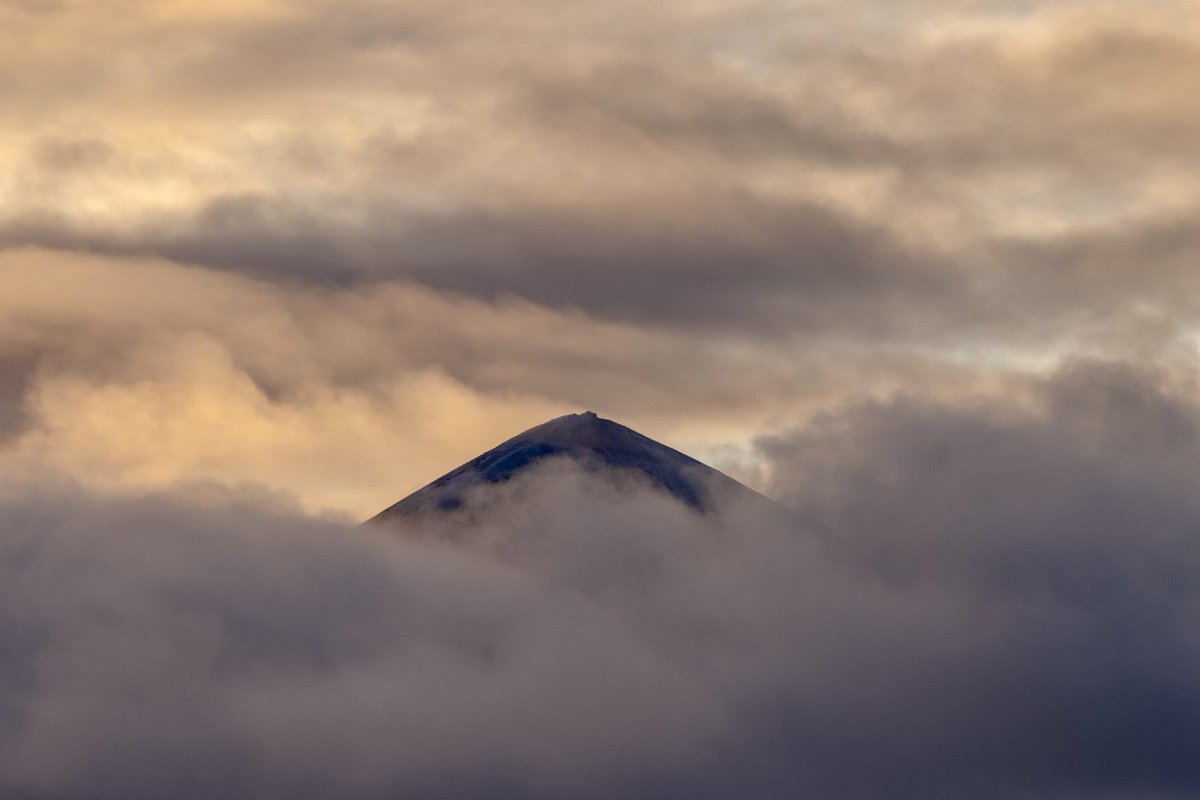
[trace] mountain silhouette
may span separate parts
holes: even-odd
[[[631,478],[671,496],[698,513],[714,512],[724,499],[742,496],[776,505],[766,498],[700,461],[619,424],[588,411],[559,417],[532,428],[508,440],[428,484],[371,518],[370,523],[391,523],[422,516],[451,514],[469,509],[473,491],[484,485],[504,483],[537,465],[549,469],[555,464],[579,467],[598,478],[618,481]]]

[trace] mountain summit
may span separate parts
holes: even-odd
[[[717,495],[752,495],[760,499],[764,498],[726,475],[684,454],[624,426],[587,411],[553,419],[513,437],[436,480],[386,509],[371,519],[371,523],[398,522],[406,518],[464,510],[470,504],[470,491],[483,485],[506,482],[534,465],[555,463],[550,459],[567,459],[588,472],[611,478],[635,477],[672,496],[697,512],[704,513],[714,509]]]

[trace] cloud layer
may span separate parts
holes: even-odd
[[[6,693],[0,712],[0,784],[9,795],[31,798],[252,797],[819,797],[1164,798],[1188,796],[1200,787],[1193,746],[1200,728],[1200,595],[1196,590],[1198,408],[1157,377],[1112,364],[1079,364],[1040,387],[1032,407],[956,407],[913,400],[852,412],[766,444],[777,490],[800,510],[791,524],[747,506],[702,518],[661,494],[605,485],[553,466],[495,497],[495,509],[454,544],[395,536],[306,517],[280,496],[196,486],[148,496],[96,496],[64,483],[7,481],[0,507],[0,625]]]
[[[555,2],[501,2],[482,9],[447,3],[299,0],[210,7],[127,1],[121,14],[93,3],[5,4],[5,90],[22,134],[2,153],[7,175],[0,242],[113,253],[156,255],[238,272],[343,284],[400,278],[485,298],[511,292],[543,305],[577,307],[608,318],[759,332],[832,330],[941,339],[945,330],[988,338],[1033,324],[1045,336],[1069,331],[1082,311],[1127,315],[1144,303],[1193,318],[1191,252],[1196,239],[1196,131],[1200,38],[1197,15],[1183,3],[878,2],[781,4],[756,2],[662,3],[654,8]]]
[[[1200,712],[1198,375],[1200,16],[1177,0],[954,0],[569,2],[0,0],[0,254],[0,794],[26,800],[181,797],[278,798],[930,798],[1141,800],[1196,796]],[[797,509],[789,526],[744,508],[704,520],[648,493],[611,493],[568,474],[544,476],[451,545],[349,527],[437,475],[529,425],[589,407],[716,465]]]

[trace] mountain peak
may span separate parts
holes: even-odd
[[[682,453],[611,420],[605,419],[590,410],[555,418],[525,431],[446,474],[381,512],[371,522],[388,522],[429,514],[448,513],[466,509],[472,490],[482,485],[504,483],[535,464],[570,463],[589,472],[612,478],[624,474],[638,476],[651,486],[672,496],[694,510],[703,513],[712,509],[714,491],[727,490],[756,494],[727,476]]]

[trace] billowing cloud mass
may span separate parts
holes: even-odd
[[[664,0],[655,4],[569,0],[0,0],[0,610],[0,795],[27,800],[178,797],[411,798],[1175,798],[1200,794],[1200,607],[1197,602],[1200,355],[1200,11],[1186,0]],[[743,508],[702,519],[650,493],[613,494],[570,475],[543,474],[451,543],[365,531],[353,525],[502,439],[554,416],[589,408],[708,462],[796,510],[788,524]]]
[[[315,520],[275,495],[195,486],[147,496],[100,497],[63,482],[7,483],[0,509],[0,625],[6,691],[0,714],[0,785],[7,795],[32,798],[272,797],[605,797],[1174,798],[1200,791],[1195,745],[1200,731],[1200,598],[1197,552],[1200,410],[1154,376],[1101,364],[1079,364],[1039,387],[1030,407],[979,408],[910,401],[847,411],[809,431],[765,441],[776,491],[798,508],[792,521],[749,505],[704,517],[665,496],[554,468],[491,491],[494,507],[452,544]]]

